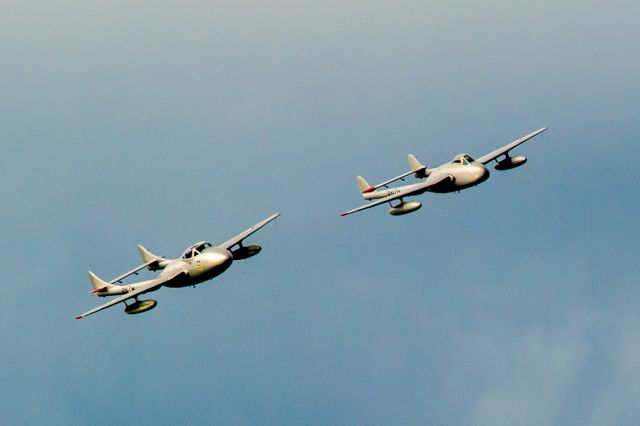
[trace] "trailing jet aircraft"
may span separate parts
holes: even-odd
[[[361,175],[356,178],[358,187],[364,200],[377,200],[339,215],[344,216],[386,203],[389,203],[391,207],[388,213],[395,216],[407,214],[418,210],[422,205],[418,201],[404,202],[405,197],[420,195],[426,192],[443,193],[456,192],[479,184],[487,180],[490,174],[485,165],[494,160],[497,162],[493,167],[497,170],[507,170],[523,165],[528,159],[523,156],[510,156],[509,151],[548,129],[546,127],[535,131],[509,144],[475,160],[467,154],[456,155],[452,161],[435,168],[429,168],[418,161],[414,155],[408,154],[408,160],[411,171],[371,187]],[[389,183],[404,179],[412,174],[419,179],[427,179],[423,182],[390,188]],[[383,187],[387,189],[377,190]]]
[[[234,237],[217,246],[204,241],[193,244],[186,249],[179,259],[167,259],[153,254],[142,246],[138,244],[139,251],[144,263],[133,269],[108,282],[102,280],[90,271],[89,276],[93,289],[91,293],[101,297],[120,295],[120,296],[103,305],[77,316],[77,320],[122,302],[126,305],[124,312],[128,314],[138,314],[152,309],[157,305],[157,301],[151,299],[143,300],[137,299],[140,295],[157,290],[161,287],[169,287],[176,288],[196,285],[220,275],[230,267],[234,260],[242,260],[256,255],[261,251],[261,247],[257,245],[243,246],[244,240],[280,215],[276,213]],[[130,276],[146,268],[152,271],[162,270],[156,279],[126,285],[116,285]],[[135,300],[131,303],[126,303],[131,299]]]

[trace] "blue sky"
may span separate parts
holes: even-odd
[[[145,2],[4,1],[0,18],[0,127],[2,131],[2,239],[3,301],[0,313],[0,421],[4,424],[470,424],[475,425],[638,424],[640,392],[638,314],[638,156],[639,38],[637,1],[423,2],[404,1]],[[109,279],[139,263],[135,245],[140,242],[161,255],[176,256],[194,240],[223,241],[277,210],[283,216],[251,239],[265,247],[260,256],[235,264],[222,277],[192,289],[163,289],[154,295],[159,307],[143,316],[126,316],[117,307],[78,322],[73,317],[100,302],[88,294],[87,269]],[[544,125],[551,129],[518,151],[530,159],[525,167],[493,175],[487,183],[456,195],[427,195],[417,213],[393,218],[380,208],[342,219],[337,213],[360,204],[354,177],[359,173],[376,182],[405,171],[408,152],[435,166],[463,151],[478,157]]]

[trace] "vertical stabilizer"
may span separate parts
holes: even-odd
[[[414,175],[417,178],[423,178],[427,176],[427,167],[423,164],[412,154],[408,154],[408,163],[411,170],[415,172]]]
[[[159,256],[155,255],[143,246],[139,244],[138,245],[138,249],[142,259],[144,263],[148,263],[154,261],[159,261],[164,259]]]
[[[111,288],[120,287],[110,283],[103,280],[96,275],[91,271],[88,272],[90,281],[94,290],[90,293],[97,293],[106,291]]]
[[[170,261],[164,258],[165,257],[158,256],[152,253],[142,245],[138,244],[138,249],[142,259],[145,264],[152,262],[156,262],[148,266],[148,270],[154,271],[165,268]]]
[[[372,189],[368,182],[361,176],[357,176],[356,180],[358,188],[361,193],[368,192],[370,192]]]

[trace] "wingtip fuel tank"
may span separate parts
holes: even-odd
[[[258,245],[250,245],[246,246],[243,246],[237,249],[232,251],[232,255],[234,260],[240,260],[247,259],[256,255],[262,250],[262,247]]]
[[[421,208],[422,204],[416,201],[411,202],[404,202],[396,207],[392,207],[388,212],[390,215],[397,216],[407,214],[415,211]]]
[[[504,171],[502,170],[507,170],[515,168],[521,166],[527,162],[527,158],[523,156],[516,156],[512,157],[508,156],[506,158],[498,162],[494,165],[494,169]]]
[[[142,313],[152,309],[156,307],[158,301],[151,299],[145,300],[140,300],[126,306],[124,310],[125,313],[130,315]]]

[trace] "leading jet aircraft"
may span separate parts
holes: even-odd
[[[89,276],[93,289],[91,293],[101,297],[120,295],[118,297],[105,304],[79,315],[75,319],[80,319],[97,312],[122,302],[126,305],[124,312],[128,314],[138,314],[152,309],[157,305],[157,301],[151,299],[143,300],[137,299],[140,295],[157,290],[162,287],[171,287],[176,288],[196,285],[220,275],[230,267],[234,260],[246,259],[258,254],[262,248],[257,245],[242,245],[244,240],[280,215],[277,213],[272,215],[234,237],[217,246],[204,241],[193,244],[186,249],[179,259],[168,259],[153,254],[144,247],[138,244],[139,251],[144,263],[130,271],[108,282],[102,280],[90,271]],[[156,279],[126,285],[116,285],[130,276],[146,268],[152,271],[162,270]]]
[[[377,200],[339,215],[344,216],[383,204],[389,203],[391,207],[388,213],[395,216],[407,214],[418,210],[422,205],[418,201],[404,202],[405,197],[420,195],[426,192],[443,193],[456,192],[479,184],[487,180],[490,174],[485,165],[495,160],[494,169],[499,170],[507,170],[523,165],[528,159],[523,156],[510,156],[510,151],[521,144],[545,131],[548,127],[544,127],[475,160],[467,154],[461,154],[454,157],[452,161],[435,168],[429,168],[418,161],[414,155],[409,154],[408,159],[410,171],[374,186],[370,186],[362,176],[356,176],[357,184],[362,196],[366,200]],[[389,188],[390,183],[404,179],[412,174],[419,179],[425,179],[424,182]],[[383,187],[387,189],[377,190]]]

